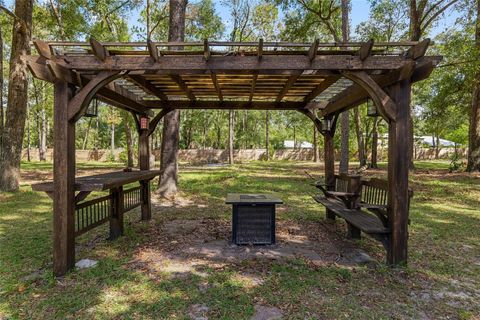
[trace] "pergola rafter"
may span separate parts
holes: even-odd
[[[384,244],[387,249],[387,261],[391,264],[401,264],[407,261],[408,211],[408,146],[405,137],[410,131],[410,99],[411,83],[427,78],[441,58],[425,56],[430,41],[414,42],[393,42],[321,43],[317,40],[312,43],[260,42],[222,42],[208,41],[188,43],[125,42],[99,42],[91,38],[89,42],[50,42],[34,41],[39,56],[25,56],[26,62],[35,77],[55,84],[55,121],[54,138],[55,154],[54,177],[54,270],[57,275],[61,275],[74,265],[74,238],[72,231],[75,197],[74,173],[75,169],[75,122],[83,113],[90,100],[95,97],[114,106],[128,110],[133,114],[139,135],[139,162],[141,171],[149,171],[149,137],[166,114],[175,109],[210,109],[297,110],[309,117],[324,137],[325,173],[327,189],[331,188],[335,180],[334,161],[334,134],[339,114],[371,98],[389,126],[388,196],[391,215],[388,227],[389,235]],[[150,219],[149,184],[145,179],[142,183],[142,219]],[[149,117],[153,114],[152,109],[160,109],[148,126]],[[327,218],[333,218],[332,213],[327,210]]]

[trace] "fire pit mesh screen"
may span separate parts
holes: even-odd
[[[251,200],[266,199],[266,196],[264,195],[240,195],[240,199],[243,200]]]
[[[238,209],[237,223],[236,244],[272,244],[272,210],[271,206],[239,206]]]

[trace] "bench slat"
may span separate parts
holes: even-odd
[[[361,210],[353,209],[346,209],[343,203],[337,200],[324,197],[320,196],[315,196],[314,200],[323,205],[340,217],[344,219],[351,224],[364,232],[368,234],[385,234],[390,233],[390,230],[382,224],[382,221],[378,217]]]

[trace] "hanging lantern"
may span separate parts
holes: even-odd
[[[371,117],[375,117],[379,116],[376,105],[370,100],[367,100],[367,116]]]
[[[140,120],[140,129],[143,130],[147,130],[148,128],[148,119],[149,121],[148,117],[141,117]]]
[[[330,118],[323,118],[321,128],[322,126],[322,131],[325,132],[330,131],[332,128],[332,119]]]
[[[97,117],[98,115],[98,100],[96,99],[92,99],[88,107],[85,112],[84,117]]]

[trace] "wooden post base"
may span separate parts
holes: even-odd
[[[347,238],[352,239],[361,239],[361,230],[357,228],[351,224],[349,223],[347,223]]]
[[[327,220],[334,221],[335,221],[336,217],[336,216],[333,212],[328,209],[326,209],[326,216]]]
[[[145,180],[140,182],[142,188],[141,189],[142,196],[141,215],[141,219],[144,220],[150,220],[151,218],[151,209],[150,186],[150,182],[149,180]]]
[[[110,233],[109,240],[114,240],[123,235],[124,231],[124,196],[123,187],[119,187],[110,191],[113,197],[112,201],[113,201],[111,210],[112,210],[110,218]]]

